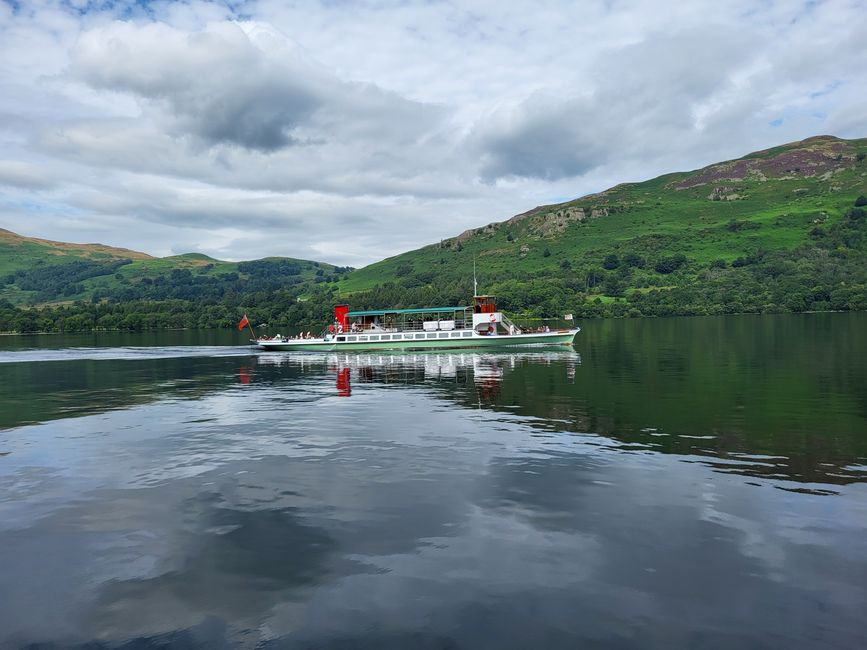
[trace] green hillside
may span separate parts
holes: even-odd
[[[323,263],[291,258],[273,258],[244,262],[228,262],[193,253],[162,258],[155,258],[143,253],[95,244],[71,244],[26,237],[0,229],[0,299],[15,305],[44,305],[82,301],[116,301],[176,299],[189,300],[223,300],[227,294],[238,294],[334,281],[349,270]]]
[[[391,300],[400,303],[466,297],[471,290],[473,258],[479,270],[480,289],[500,296],[506,310],[531,316],[556,316],[566,310],[586,315],[660,314],[867,308],[867,242],[860,196],[867,194],[867,139],[847,140],[823,135],[690,172],[669,174],[645,182],[625,184],[565,203],[539,207],[510,219],[468,231],[456,237],[355,270],[340,282],[340,290],[354,304],[366,305]]]

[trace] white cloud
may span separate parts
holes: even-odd
[[[233,259],[284,254],[357,266],[543,204],[666,172],[698,166],[820,132],[853,137],[867,136],[866,3],[730,2],[504,3],[482,0],[458,5],[438,2],[316,3],[251,2],[238,9],[205,2],[116,3],[107,8],[41,0],[0,7],[0,226],[38,236],[104,242],[164,255],[190,249]]]

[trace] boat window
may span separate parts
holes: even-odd
[[[381,340],[391,340],[391,336],[389,335],[382,335],[381,338]]]
[[[443,332],[439,334],[439,338],[449,338],[449,333],[445,332]]]
[[[370,341],[376,341],[380,340],[380,337],[377,335],[373,335],[369,336],[369,338]]]
[[[461,335],[461,333],[459,332],[453,332],[449,335],[452,337],[460,337]]]
[[[435,333],[430,333],[426,335],[428,339],[432,339],[437,337],[437,334]]]
[[[415,334],[415,339],[421,339],[425,338],[425,334],[421,333],[417,334]]]
[[[365,336],[360,336],[358,337],[358,341],[366,341],[368,340],[368,336],[364,335]]]
[[[413,334],[404,334],[403,337],[405,339],[411,339],[413,338]]]
[[[470,331],[465,331],[461,333],[463,337],[472,337],[472,332]]]
[[[338,342],[342,342],[346,340],[346,337],[344,336],[338,336],[337,339]]]

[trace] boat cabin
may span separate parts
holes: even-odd
[[[458,338],[482,335],[514,334],[521,332],[497,310],[494,296],[474,296],[472,306],[428,307],[424,308],[351,311],[347,305],[335,306],[333,324],[328,330],[337,337],[338,342],[347,342],[367,340],[374,336],[379,340],[392,340],[396,338]]]
[[[495,296],[483,295],[473,297],[473,310],[474,314],[489,313],[495,313],[498,311],[496,305],[496,300]]]

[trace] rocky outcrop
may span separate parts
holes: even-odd
[[[851,146],[846,142],[830,136],[819,136],[786,146],[781,151],[771,150],[759,152],[747,158],[709,166],[674,184],[673,189],[684,190],[708,184],[729,181],[785,179],[831,174],[854,165],[855,155]]]
[[[712,201],[731,201],[743,198],[742,192],[742,188],[738,187],[722,186],[718,186],[713,188],[713,189],[707,198]]]

